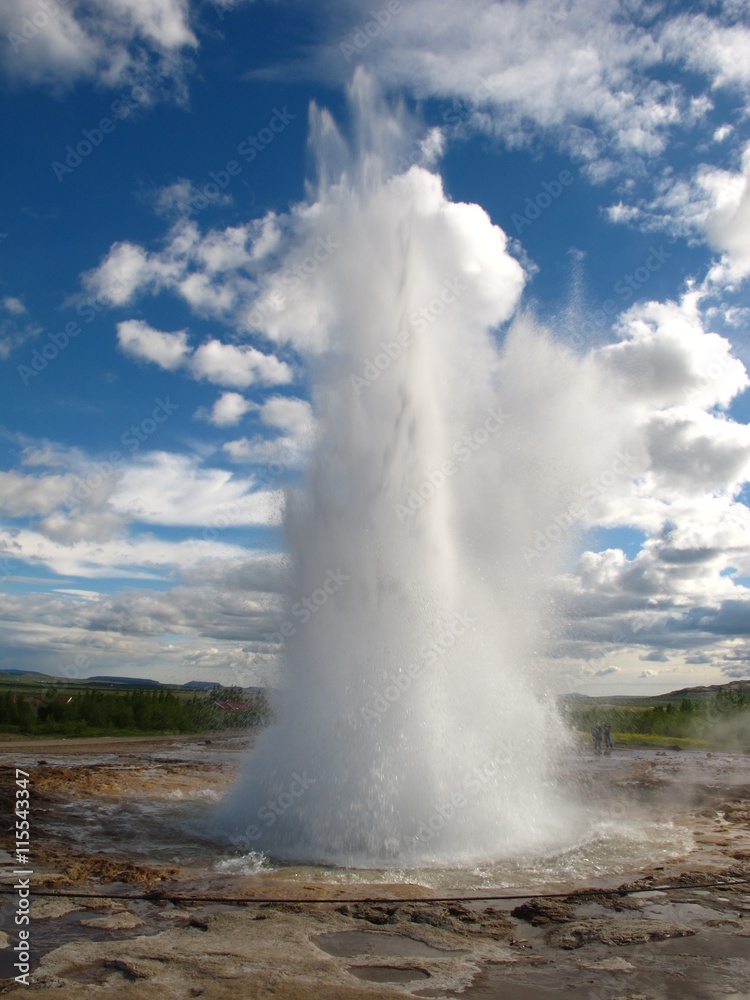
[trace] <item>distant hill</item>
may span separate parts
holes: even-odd
[[[721,691],[735,691],[750,695],[750,679],[741,679],[718,685],[709,685],[689,687],[673,691],[663,695],[654,696],[660,700],[673,700],[687,698],[694,700],[700,700],[712,697]]]
[[[46,677],[51,676],[38,671],[17,669],[0,669],[0,674],[14,676],[29,676]]]
[[[193,680],[183,684],[165,683],[150,679],[104,675],[98,675],[90,677],[66,677],[59,675],[51,675],[38,671],[9,668],[0,668],[0,683],[4,678],[6,687],[12,681],[16,684],[26,678],[25,687],[60,686],[66,687],[109,686],[150,688],[161,687],[166,689],[191,691],[205,693],[217,689],[226,689],[227,686],[216,681],[207,681]],[[248,687],[243,689],[248,694],[264,693],[265,689],[261,687]]]
[[[100,676],[95,676],[82,679],[85,683],[96,683],[119,684],[130,686],[146,686],[150,687],[157,686],[162,686],[160,682],[155,680],[102,675]]]
[[[657,695],[608,695],[588,696],[574,692],[566,694],[560,697],[565,701],[574,700],[581,702],[587,700],[601,704],[618,705],[646,705],[655,702],[679,702],[686,698],[695,701],[703,701],[711,698],[721,691],[732,691],[741,692],[750,697],[750,679],[740,679],[722,684],[697,686],[680,689]]]

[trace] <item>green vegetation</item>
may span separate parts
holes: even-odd
[[[637,743],[664,746],[705,747],[712,746],[737,749],[750,749],[750,699],[743,690],[732,687],[719,688],[706,697],[695,699],[685,697],[648,706],[640,698],[636,704],[618,703],[605,703],[591,699],[563,699],[563,712],[571,727],[582,734],[590,735],[595,723],[610,723],[614,741],[627,744]]]
[[[713,745],[710,741],[684,737],[669,737],[650,734],[626,733],[615,733],[613,737],[619,744],[626,746],[651,746],[674,749],[700,749],[707,748]]]
[[[268,702],[263,692],[248,693],[239,688],[218,688],[209,693],[189,693],[164,687],[104,691],[100,688],[51,686],[27,691],[10,689],[0,692],[0,732],[13,732],[28,735],[90,736],[171,733],[193,733],[226,729],[241,729],[266,724],[270,714]]]

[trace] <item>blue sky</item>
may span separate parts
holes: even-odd
[[[269,296],[274,281],[262,254],[274,253],[293,297],[293,271],[317,245],[320,268],[336,249],[303,228],[316,209],[316,164],[309,144],[311,103],[329,110],[345,137],[356,129],[346,90],[360,67],[404,126],[388,170],[439,173],[448,200],[478,204],[505,233],[526,277],[516,314],[529,311],[612,376],[613,400],[633,427],[633,463],[610,491],[602,491],[580,517],[578,539],[551,585],[566,622],[546,655],[558,668],[560,688],[600,694],[660,691],[748,675],[750,395],[747,390],[750,253],[750,29],[744,5],[733,0],[690,5],[565,0],[561,3],[401,0],[375,7],[352,0],[324,5],[236,0],[9,1],[0,13],[1,100],[6,153],[0,162],[0,363],[4,380],[0,424],[0,665],[80,676],[115,672],[173,681],[274,682],[278,650],[266,637],[278,624],[284,573],[283,488],[300,482],[314,432],[309,343],[289,333]],[[298,270],[305,308],[313,308],[316,282]]]

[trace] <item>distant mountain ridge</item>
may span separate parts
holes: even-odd
[[[675,701],[684,699],[699,700],[711,697],[722,691],[731,691],[740,692],[750,697],[750,678],[730,681],[724,684],[708,685],[700,685],[679,689],[657,695],[585,695],[575,692],[566,693],[560,697],[567,700],[571,699],[613,703],[620,703],[642,701]]]
[[[32,676],[47,677],[51,676],[38,671],[14,669],[0,669],[0,674],[4,675],[19,676]]]
[[[59,675],[51,675],[38,671],[9,668],[0,668],[0,677],[13,677],[17,678],[26,677],[41,679],[47,679],[52,683],[68,683],[119,684],[126,686],[163,687],[181,687],[189,690],[208,691],[218,688],[223,688],[227,686],[215,681],[192,681],[181,684],[165,684],[157,680],[140,678],[103,675],[81,678],[66,678]]]
[[[688,698],[698,696],[711,696],[723,690],[728,690],[741,691],[742,693],[750,695],[750,678],[734,680],[722,685],[706,685],[690,687],[676,690],[668,694],[657,696],[663,698],[669,697],[674,698],[683,697]]]
[[[103,675],[99,675],[86,678],[81,678],[82,681],[87,681],[97,683],[121,684],[130,686],[141,685],[150,687],[159,686],[164,686],[158,681],[148,679]]]

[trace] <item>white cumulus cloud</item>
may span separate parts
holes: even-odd
[[[185,330],[172,333],[161,332],[150,327],[144,321],[130,320],[119,323],[117,327],[118,343],[123,352],[138,360],[150,361],[167,370],[174,370],[184,365],[190,353]]]
[[[197,39],[190,25],[190,0],[57,0],[45,4],[34,0],[5,0],[0,7],[0,31],[7,41],[2,47],[2,66],[8,76],[34,84],[69,84],[78,79],[91,78],[108,87],[145,83],[153,92],[168,77],[182,76],[184,55],[198,46]],[[152,58],[157,68],[148,68]]]
[[[203,408],[199,410],[196,416],[209,422],[218,427],[233,426],[239,423],[247,412],[256,408],[255,404],[247,400],[242,394],[234,392],[224,392],[215,402],[211,410],[207,411]]]
[[[230,472],[214,468],[205,468],[189,456],[162,452],[151,452],[124,470],[111,501],[112,508],[134,520],[152,524],[171,525],[210,525],[222,519],[236,526],[278,523],[280,515],[279,497],[270,492],[258,492],[252,489],[252,480],[236,480]]]
[[[185,368],[198,380],[205,379],[214,384],[243,388],[254,384],[271,385],[289,383],[293,376],[290,366],[273,355],[265,354],[252,346],[227,344],[215,339],[208,340],[194,350],[188,343],[187,331],[166,332],[155,330],[142,320],[127,320],[119,323],[117,329],[118,343],[123,352],[135,359],[151,362],[166,370]],[[229,400],[218,409],[224,416],[231,412],[232,398],[237,394],[229,394]]]
[[[204,379],[215,384],[241,388],[245,388],[257,382],[264,384],[282,384],[292,381],[292,371],[287,363],[280,360],[273,355],[268,355],[250,346],[228,344],[214,339],[208,341],[197,348],[191,360],[191,369],[196,378]]]

